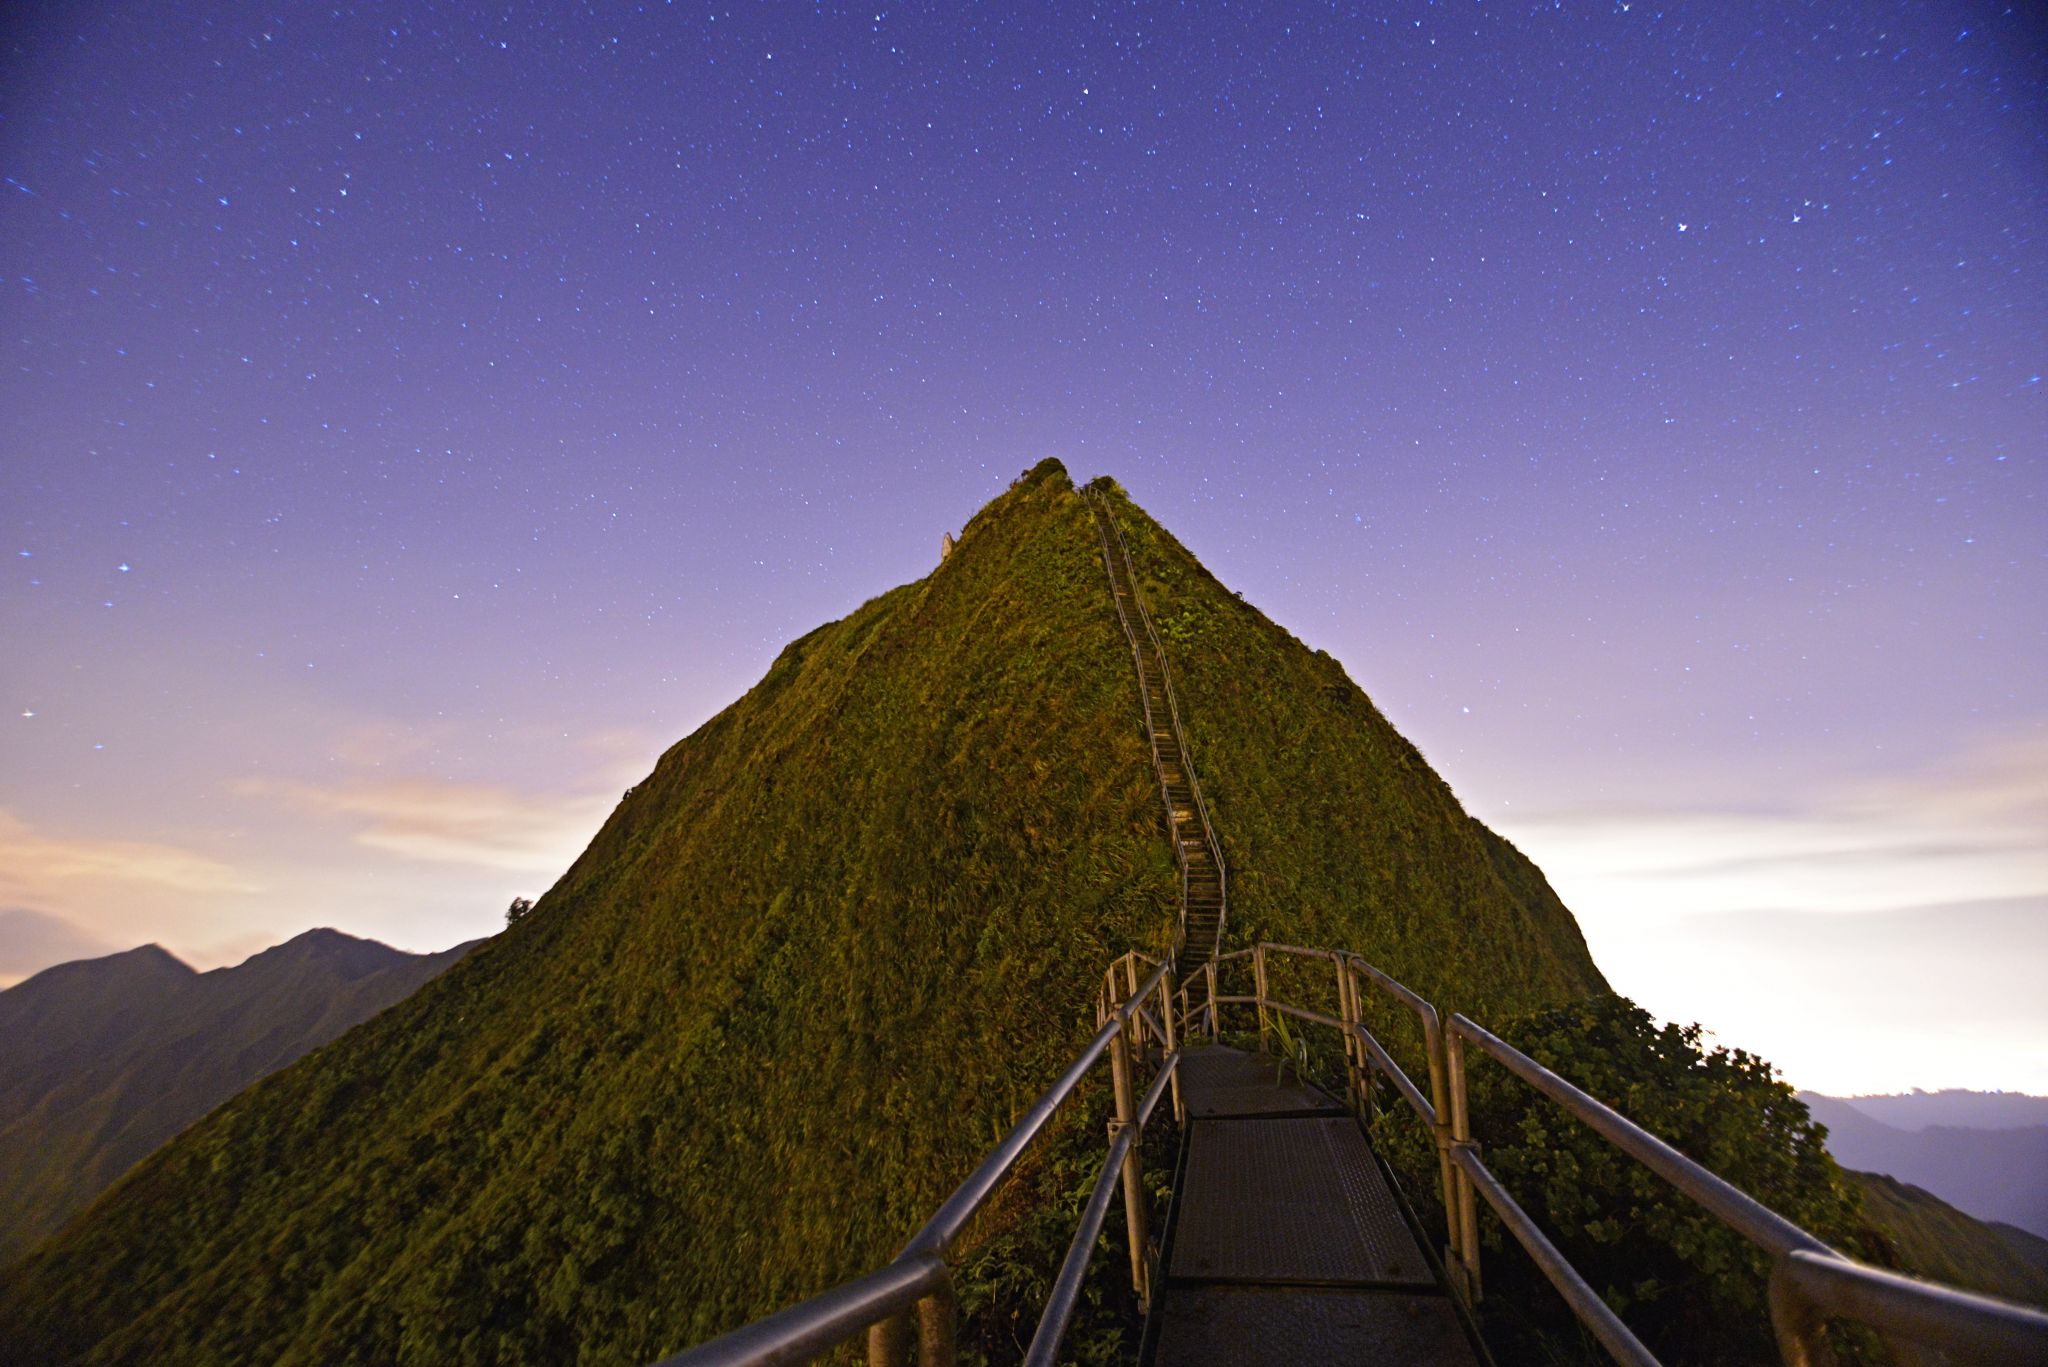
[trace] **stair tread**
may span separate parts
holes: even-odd
[[[1166,802],[1169,827],[1182,868],[1183,951],[1199,964],[1215,954],[1226,903],[1220,869],[1196,803],[1193,772],[1174,726],[1173,695],[1164,658],[1134,587],[1134,572],[1105,506],[1091,493],[1090,502],[1103,545],[1104,560],[1120,622],[1132,647],[1153,757]]]

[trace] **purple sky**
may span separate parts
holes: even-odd
[[[323,923],[424,950],[492,929],[511,895],[543,891],[662,748],[739,695],[787,639],[932,566],[940,537],[1042,455],[1117,478],[1235,589],[1347,667],[1467,801],[1549,870],[1619,989],[1763,1054],[1822,1090],[1958,1085],[2048,1089],[2048,396],[2047,25],[2027,6],[1770,3],[866,9],[647,5],[14,6],[0,80],[0,420],[0,983],[60,959],[154,940],[209,966]]]

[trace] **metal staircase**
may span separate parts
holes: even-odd
[[[1090,489],[1088,497],[1096,521],[1116,612],[1133,652],[1144,719],[1182,881],[1181,918],[1175,958],[1184,976],[1215,957],[1226,917],[1226,873],[1220,845],[1211,826],[1189,750],[1163,648],[1138,593],[1127,544],[1102,495]]]

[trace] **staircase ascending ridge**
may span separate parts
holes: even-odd
[[[1186,742],[1165,657],[1153,625],[1135,591],[1129,552],[1120,530],[1102,498],[1091,489],[1088,496],[1097,523],[1118,617],[1133,649],[1147,729],[1182,878],[1181,932],[1176,957],[1184,976],[1214,957],[1220,942],[1226,912],[1226,877],[1220,846],[1211,827]]]

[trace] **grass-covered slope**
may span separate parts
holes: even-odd
[[[1105,480],[1096,482],[1129,542],[1137,584],[1167,651],[1196,770],[1223,845],[1230,878],[1225,951],[1259,939],[1354,948],[1437,1003],[1482,1018],[1606,990],[1576,924],[1537,868],[1508,842],[1465,814],[1446,785],[1327,653],[1314,652],[1224,587],[1167,532]]]
[[[416,955],[319,928],[233,966],[199,974],[154,945],[117,955],[56,966],[0,993],[0,1264],[44,1238],[146,1154],[245,1087],[401,1000],[472,948],[466,944],[436,955]]]
[[[940,568],[791,644],[755,689],[667,753],[534,911],[407,1001],[232,1101],[143,1164],[80,1219],[0,1279],[0,1337],[16,1358],[100,1361],[644,1361],[832,1284],[888,1257],[1093,1030],[1092,989],[1109,956],[1169,942],[1177,883],[1140,723],[1131,656],[1117,626],[1087,504],[1049,461],[977,515]],[[1566,997],[1599,981],[1538,874],[1477,831],[1420,761],[1331,667],[1179,561],[1159,572],[1231,622],[1214,640],[1189,642],[1181,694],[1249,921],[1299,938],[1381,947],[1421,984],[1523,1005]],[[1303,747],[1297,719],[1335,709],[1357,720]],[[1149,554],[1169,545],[1125,505],[1118,509]],[[976,1238],[1026,1216],[1012,1196]],[[1518,938],[1490,956],[1472,947],[1499,926]]]
[[[1898,1265],[1906,1271],[1953,1285],[2038,1306],[2048,1306],[2048,1241],[2012,1226],[1979,1221],[1920,1188],[1881,1174],[1848,1172],[1849,1179],[1860,1189],[1864,1216],[1890,1243]]]

